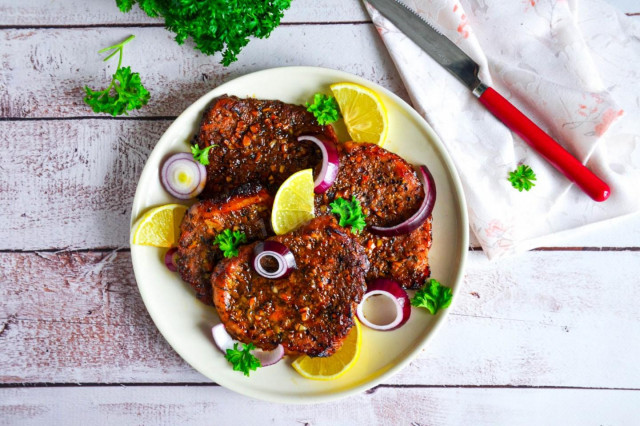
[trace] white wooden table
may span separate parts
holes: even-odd
[[[128,241],[130,208],[139,174],[158,138],[184,108],[219,84],[246,73],[275,66],[310,65],[346,70],[378,83],[407,99],[401,80],[359,0],[295,0],[283,23],[268,40],[252,41],[235,64],[227,68],[187,46],[179,47],[159,22],[137,11],[121,15],[113,0],[0,0],[0,418],[0,424],[323,424],[469,424],[639,424],[640,415],[640,220],[637,216],[567,241],[565,246],[538,249],[505,261],[489,262],[478,248],[471,247],[463,288],[441,332],[415,362],[388,381],[363,394],[333,403],[303,406],[270,404],[234,394],[198,374],[169,347],[152,323],[141,300],[133,276]],[[138,38],[125,49],[125,62],[141,74],[153,97],[149,105],[129,117],[113,118],[93,114],[82,101],[84,85],[109,80],[109,73],[96,51],[131,34]],[[609,0],[636,19],[640,19],[638,0]]]

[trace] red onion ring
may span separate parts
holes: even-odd
[[[267,240],[263,242],[258,243],[254,248],[252,255],[251,263],[255,271],[260,275],[269,279],[274,279],[283,278],[287,276],[296,268],[296,264],[294,255],[284,244],[274,241]],[[278,268],[272,272],[268,271],[261,265],[261,260],[266,257],[271,257],[276,260],[278,264]]]
[[[379,278],[367,284],[367,291],[359,305],[357,307],[356,314],[361,323],[372,329],[383,331],[388,331],[396,329],[400,327],[406,323],[410,317],[411,311],[411,307],[409,298],[405,290],[396,282],[392,280],[383,278]],[[384,324],[379,324],[368,319],[364,311],[367,300],[374,296],[384,298],[385,304],[384,308],[391,310],[394,319]]]
[[[434,179],[427,167],[424,164],[419,167],[419,176],[423,184],[425,195],[422,203],[418,209],[411,217],[397,225],[390,227],[370,226],[370,231],[375,234],[385,236],[393,236],[406,234],[411,232],[420,227],[428,218],[431,214],[436,200],[436,188]]]
[[[173,247],[169,249],[165,255],[164,262],[166,266],[169,270],[173,272],[177,272],[177,268],[176,259],[175,259],[178,249],[177,247]]]
[[[200,194],[204,189],[206,182],[206,167],[193,159],[193,154],[182,152],[173,155],[166,160],[161,169],[161,183],[167,192],[176,198],[181,199],[190,199]],[[191,179],[185,183],[180,180],[185,173]]]
[[[242,343],[230,337],[223,324],[218,324],[212,328],[212,335],[218,349],[224,354],[226,354],[227,349],[233,349],[235,343]],[[249,352],[260,360],[262,368],[277,363],[284,355],[284,349],[282,345],[278,345],[276,348],[270,351],[266,351],[261,349],[256,349]]]
[[[333,184],[337,176],[339,169],[339,157],[337,149],[334,143],[325,139],[324,138],[312,135],[303,135],[298,137],[298,141],[308,141],[312,142],[318,146],[322,153],[322,166],[319,174],[314,181],[314,193],[323,193]]]

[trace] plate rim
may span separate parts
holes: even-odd
[[[378,84],[357,75],[331,68],[310,66],[286,66],[270,68],[248,73],[228,80],[205,93],[193,102],[178,115],[160,137],[147,159],[136,185],[136,191],[132,203],[130,237],[136,220],[134,207],[141,203],[140,180],[151,165],[149,159],[158,145],[186,115],[190,115],[193,109],[198,108],[203,99],[213,98],[225,93],[225,87],[232,83],[236,84],[245,79],[251,79],[258,75],[279,72],[295,72],[300,73],[319,72],[336,77],[336,81],[350,81],[368,87],[389,98],[398,105],[403,112],[408,114],[429,135],[429,141],[441,157],[449,176],[457,203],[462,239],[458,256],[458,267],[451,285],[453,289],[453,300],[451,306],[436,316],[431,331],[421,340],[416,342],[403,358],[381,373],[371,379],[365,380],[347,389],[308,396],[304,395],[293,398],[266,394],[261,391],[251,392],[250,387],[244,387],[214,379],[187,360],[175,343],[158,325],[155,316],[149,308],[150,296],[140,284],[139,276],[142,272],[136,266],[137,251],[130,243],[132,263],[137,287],[146,309],[156,328],[171,347],[189,366],[213,382],[242,395],[270,402],[293,404],[307,404],[333,401],[355,395],[378,385],[404,368],[427,346],[441,328],[451,309],[455,305],[466,266],[469,242],[469,226],[466,200],[458,172],[446,148],[439,137],[423,117],[410,105],[396,94]]]

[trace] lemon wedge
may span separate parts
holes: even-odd
[[[140,219],[134,223],[131,241],[132,244],[143,245],[147,245],[157,247],[172,247],[176,246],[180,235],[180,225],[184,216],[188,210],[187,206],[179,204],[168,204],[153,208],[144,213]]]
[[[311,357],[304,355],[297,358],[292,364],[293,368],[300,374],[306,378],[314,380],[332,380],[342,376],[352,367],[354,366],[360,355],[362,340],[362,333],[360,323],[355,319],[355,324],[352,328],[340,349],[330,357]]]
[[[369,88],[354,83],[344,82],[333,84],[329,87],[337,101],[347,129],[353,141],[374,143],[382,147],[387,137],[388,129],[388,116],[387,111],[379,95]]]
[[[274,201],[271,218],[272,228],[277,235],[281,235],[287,233],[314,218],[314,182],[312,169],[305,169],[292,175],[281,185],[276,194]]]

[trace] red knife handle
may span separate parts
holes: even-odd
[[[497,118],[518,135],[541,155],[560,172],[577,185],[594,200],[600,202],[604,201],[610,196],[610,189],[608,185],[594,174],[560,145],[502,96],[489,86],[479,97],[480,102]]]

